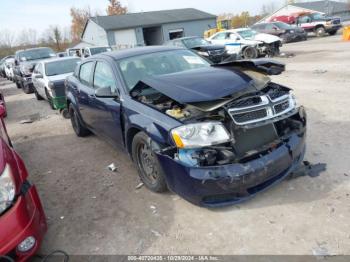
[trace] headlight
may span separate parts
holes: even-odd
[[[207,52],[202,51],[198,51],[197,53],[202,56],[209,56],[209,53]]]
[[[227,54],[235,54],[238,52],[236,50],[232,49],[227,49]]]
[[[290,95],[289,102],[292,104],[290,105],[294,107],[292,108],[296,108],[298,104],[297,105],[297,101],[295,95],[292,93],[290,93]]]
[[[8,208],[12,203],[14,199],[15,195],[15,184],[12,177],[10,166],[7,164],[3,172],[0,176],[0,214]]]
[[[221,123],[217,122],[207,122],[203,123],[190,124],[178,127],[172,130],[171,133],[173,139],[175,143],[178,148],[197,148],[201,147],[210,146],[227,142],[231,141],[230,135],[226,129]]]
[[[289,33],[294,34],[296,32],[294,30],[290,30]]]

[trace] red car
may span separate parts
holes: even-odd
[[[34,254],[39,248],[47,228],[46,218],[35,186],[28,182],[28,173],[22,160],[12,147],[11,142],[8,136],[4,123],[3,118],[6,114],[5,108],[0,102],[0,261],[11,261],[10,258],[14,261],[25,261]]]

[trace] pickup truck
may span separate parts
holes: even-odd
[[[277,16],[272,18],[270,22],[277,22],[275,21],[283,22],[296,25],[302,28],[309,33],[315,33],[318,37],[322,37],[327,33],[330,35],[335,35],[340,28],[342,27],[340,18],[334,17],[330,17],[320,13],[303,13],[299,14],[296,14],[288,16]]]

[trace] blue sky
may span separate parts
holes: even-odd
[[[41,0],[0,0],[0,30],[5,29],[18,32],[25,28],[31,28],[36,29],[39,33],[51,25],[58,25],[62,27],[69,27],[71,19],[70,20],[69,10],[71,6],[80,7],[90,6],[93,9],[97,9],[100,13],[104,13],[108,2],[107,0],[61,0],[57,1]],[[254,14],[260,12],[261,6],[265,3],[275,2],[278,6],[286,0],[208,0],[122,0],[122,3],[129,6],[129,9],[133,12],[158,10],[191,7],[200,9],[214,14],[218,14],[226,12],[239,12],[247,10]]]

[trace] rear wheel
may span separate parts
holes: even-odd
[[[16,86],[18,89],[22,88],[22,87],[19,82],[16,81],[15,84],[16,82]]]
[[[73,129],[78,137],[84,137],[90,134],[90,131],[82,125],[79,117],[77,113],[73,107],[74,106],[70,106],[69,109],[69,111],[71,122]]]
[[[39,95],[39,94],[35,88],[34,89],[34,93],[37,100],[43,100],[43,97]]]
[[[51,109],[55,110],[55,108],[53,104],[52,97],[49,93],[47,89],[45,89],[45,93]]]
[[[164,174],[162,169],[155,154],[151,148],[150,139],[144,132],[139,132],[141,133],[136,134],[133,140],[132,145],[132,153],[133,159],[137,166],[138,171],[140,178],[147,188],[149,188],[151,191],[159,193],[167,191],[167,186]]]
[[[242,55],[244,59],[254,59],[258,57],[258,52],[256,48],[251,46],[247,46],[249,47],[246,47],[243,51]]]
[[[22,89],[24,93],[29,94],[33,93],[33,90],[30,85],[26,85],[22,84]]]
[[[316,33],[317,37],[323,37],[325,34],[325,28],[322,26],[321,26],[316,29]]]

